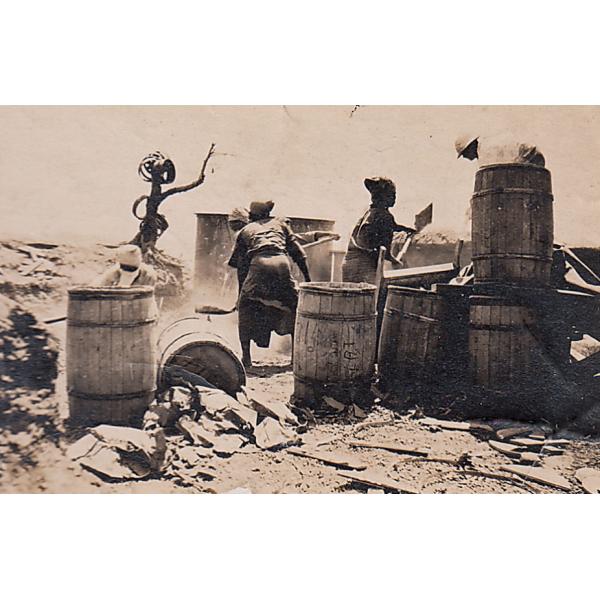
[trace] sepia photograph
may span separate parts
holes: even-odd
[[[600,108],[593,106],[208,105],[204,106],[1,106],[3,188],[0,230],[0,492],[7,493],[400,494],[594,494],[600,491],[600,277],[599,204]]]

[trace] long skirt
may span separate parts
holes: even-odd
[[[368,283],[376,285],[376,279],[378,256],[378,252],[369,252],[354,248],[350,248],[347,252],[342,265],[342,277],[344,282],[364,283]]]
[[[258,255],[253,258],[241,289],[238,305],[239,313],[239,320],[238,324],[240,340],[252,340],[260,347],[269,347],[270,337],[272,332],[282,335],[293,333],[298,299],[298,294],[295,281],[291,275],[290,264],[287,255]]]

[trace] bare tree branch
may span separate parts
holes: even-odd
[[[208,153],[203,162],[201,170],[198,178],[189,184],[177,187],[172,188],[163,192],[163,199],[171,195],[182,192],[188,191],[197,187],[203,183],[205,178],[205,173],[207,165],[211,157],[213,156],[216,145],[212,143],[208,152]]]

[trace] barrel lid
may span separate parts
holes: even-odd
[[[68,294],[70,298],[76,298],[79,300],[114,299],[124,298],[131,299],[135,299],[151,297],[154,291],[152,287],[148,286],[135,286],[126,288],[112,287],[102,287],[80,286],[68,289]]]
[[[374,285],[366,283],[338,282],[308,282],[306,283],[301,283],[300,286],[301,291],[316,292],[323,294],[342,295],[347,294],[355,296],[356,295],[372,295],[377,288]]]

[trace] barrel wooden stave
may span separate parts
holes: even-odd
[[[346,401],[355,393],[364,393],[369,389],[374,371],[376,327],[376,316],[374,308],[375,287],[368,284],[328,283],[301,284],[295,329],[293,366],[294,372],[294,397],[296,402],[310,404],[318,401],[322,395],[328,394]]]
[[[524,164],[486,165],[476,173],[474,194],[471,202],[472,222],[473,262],[476,282],[511,282],[543,287],[549,285],[553,240],[553,213],[550,172],[543,168]]]
[[[156,365],[154,330],[156,318],[156,308],[151,288],[77,288],[70,290],[67,320],[67,382],[70,418],[74,421],[87,424],[107,423],[112,424],[134,424],[140,420],[146,408],[154,398]]]
[[[246,383],[246,375],[245,370],[236,352],[232,349],[232,345],[223,337],[212,332],[205,331],[206,324],[204,320],[196,317],[187,317],[178,320],[168,326],[161,332],[158,342],[159,370],[159,386],[163,387],[165,380],[165,368],[172,366],[184,368],[190,372],[199,375],[217,387],[234,396]]]

